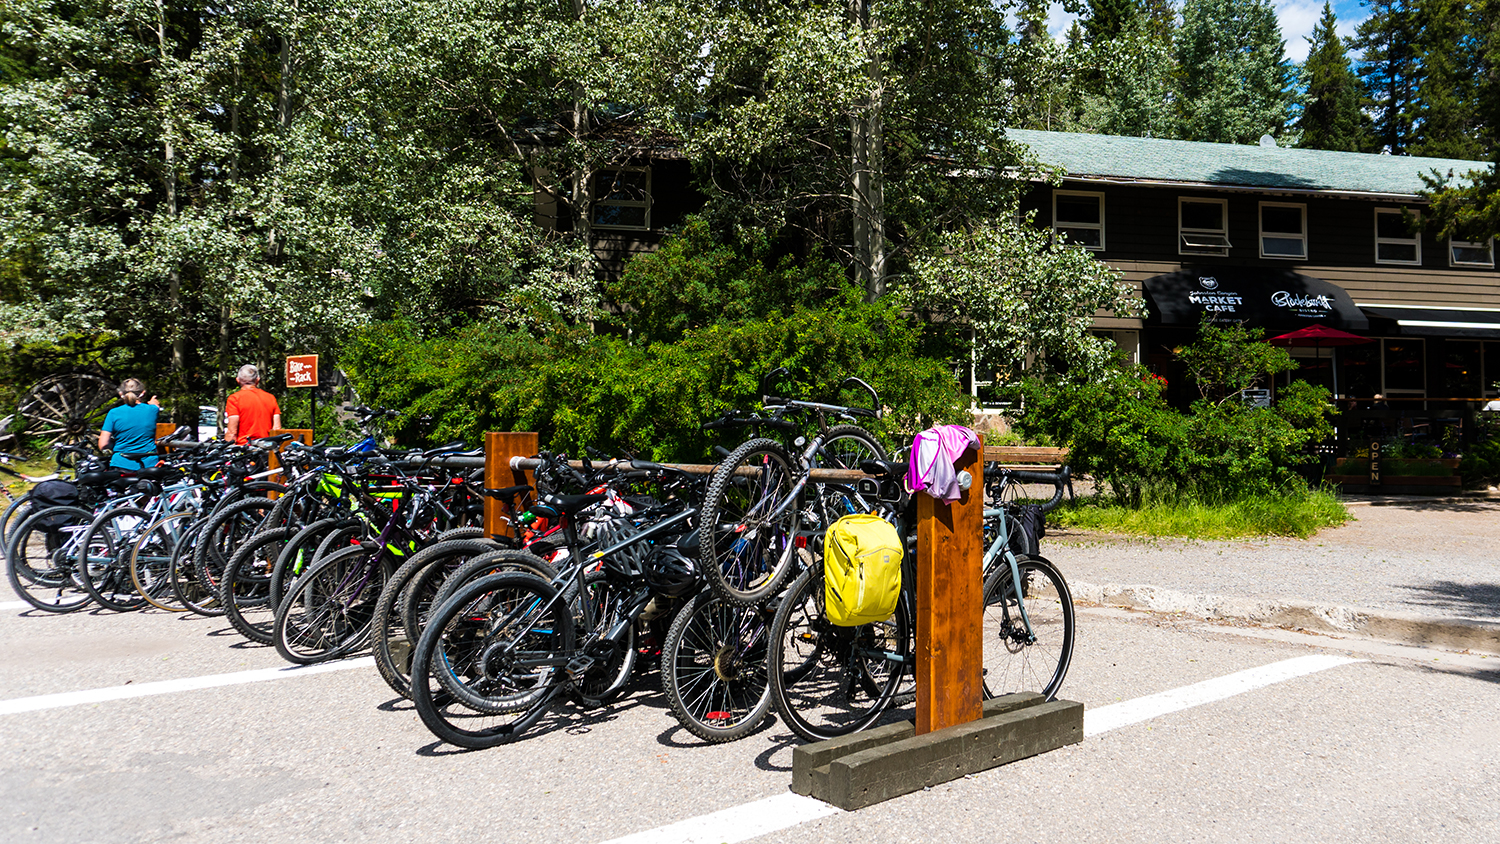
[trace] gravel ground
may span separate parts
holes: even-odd
[[[1500,622],[1500,501],[1416,502],[1350,507],[1355,521],[1304,540],[1282,538],[1227,541],[1148,539],[1049,528],[1042,553],[1059,565],[1070,582],[1160,587],[1186,593],[1238,598],[1300,600],[1442,618]]]

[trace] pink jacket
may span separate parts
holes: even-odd
[[[912,492],[925,491],[933,497],[948,502],[958,500],[962,493],[953,462],[969,449],[979,447],[979,438],[973,430],[959,425],[948,425],[931,428],[916,435],[910,453],[906,485]]]

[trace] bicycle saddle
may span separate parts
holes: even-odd
[[[586,508],[607,498],[605,494],[562,495],[549,494],[530,508],[532,512],[538,515],[550,518],[574,514]]]
[[[879,479],[898,479],[908,470],[906,463],[898,461],[862,460],[859,464],[859,469],[867,474]]]

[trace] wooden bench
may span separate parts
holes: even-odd
[[[997,463],[1006,468],[1059,468],[1066,463],[1068,449],[1062,448],[1019,446],[986,446],[984,450],[984,458],[987,463]]]

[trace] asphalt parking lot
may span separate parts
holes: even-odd
[[[621,703],[589,714],[565,705],[521,742],[485,751],[461,752],[435,742],[412,712],[363,661],[320,672],[286,672],[272,649],[246,646],[222,620],[153,613],[44,616],[9,607],[0,612],[0,754],[0,838],[9,842],[142,841],[407,841],[481,837],[501,841],[652,841],[825,840],[875,836],[890,840],[1162,840],[1494,840],[1500,828],[1500,727],[1494,705],[1500,659],[1217,624],[1102,608],[1082,611],[1076,657],[1062,694],[1088,706],[1084,743],[852,813],[788,793],[793,735],[776,722],[736,744],[704,746],[676,725],[649,673]],[[1332,658],[1318,670],[1122,724],[1106,723],[1112,706],[1307,657]],[[44,696],[103,689],[105,699]],[[118,698],[152,682],[150,696]]]

